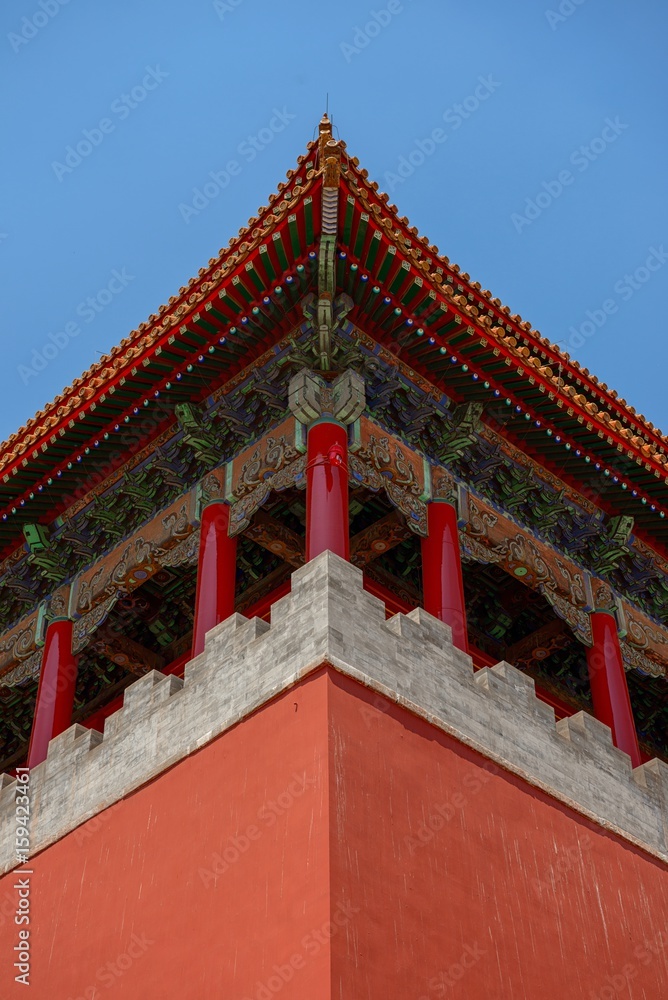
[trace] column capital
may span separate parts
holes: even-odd
[[[220,505],[231,507],[230,501],[222,496],[207,497],[199,493],[196,500],[196,514],[200,521],[205,509]]]
[[[330,382],[316,373],[307,369],[303,369],[291,379],[289,389],[289,408],[298,421],[304,424],[309,425],[322,418],[330,417],[344,425],[352,423],[363,413],[366,405],[364,379],[350,368]]]
[[[470,519],[468,489],[464,484],[453,481],[449,485],[441,480],[435,493],[431,479],[431,468],[425,463],[426,471],[425,480],[426,506],[428,507],[433,504],[448,504],[456,513],[458,528],[465,528]]]
[[[587,610],[590,618],[596,614],[603,614],[613,618],[618,635],[622,638],[627,635],[627,624],[621,600],[604,581],[585,577],[585,591],[588,597]]]
[[[76,617],[72,610],[72,590],[69,584],[57,589],[51,596],[39,603],[35,628],[35,646],[36,650],[42,649],[45,643],[46,631],[51,623],[66,621],[73,621]]]

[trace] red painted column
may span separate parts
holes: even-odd
[[[590,616],[592,629],[593,646],[587,649],[587,660],[595,717],[611,729],[614,744],[630,756],[634,767],[641,765],[641,758],[617,630],[616,620],[613,614],[601,611],[593,611]]]
[[[307,466],[306,561],[310,561],[325,550],[329,550],[345,559],[349,559],[348,478],[348,448],[346,427],[334,421],[325,419],[311,424],[308,432],[307,447]]]
[[[428,504],[428,536],[421,539],[424,607],[427,612],[451,626],[453,644],[467,653],[468,647],[466,615],[456,510],[452,503],[435,499]]]
[[[229,536],[229,524],[230,506],[223,501],[210,503],[203,508],[201,516],[200,541],[193,636],[193,657],[203,651],[206,632],[233,614],[235,601],[237,539]]]
[[[28,767],[32,768],[46,759],[49,741],[70,727],[77,679],[77,659],[72,652],[73,622],[68,619],[58,619],[51,622],[47,627],[28,755]]]

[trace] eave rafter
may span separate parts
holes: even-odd
[[[102,625],[95,634],[95,645],[101,653],[115,664],[123,666],[126,670],[140,675],[150,670],[161,670],[165,665],[165,658],[155,653],[140,643],[123,634],[114,631],[107,625]]]
[[[393,511],[356,534],[350,541],[350,561],[362,569],[395,547],[411,537],[411,533],[405,522],[405,518],[397,511]],[[298,568],[305,563],[305,545],[302,537],[266,513],[259,511],[254,516],[252,523],[243,531],[244,536],[255,542],[273,554],[277,555],[293,568]]]
[[[307,155],[298,157],[299,169],[287,171],[287,183],[278,184],[278,193],[270,196],[268,205],[260,208],[257,217],[252,217],[216,258],[194,278],[144,323],[79,378],[48,406],[0,446],[0,475],[11,473],[15,462],[30,454],[30,449],[40,447],[46,439],[69,421],[79,419],[94,400],[99,384],[108,385],[128,374],[132,366],[142,362],[147,354],[164,344],[169,334],[178,330],[185,317],[214,299],[216,291],[223,282],[233,282],[238,278],[247,262],[267,238],[287,227],[289,243],[293,248],[298,240],[298,228],[293,217],[296,208],[315,193],[311,190],[318,178],[314,168],[314,143],[310,143]],[[273,265],[280,272],[288,266],[284,250],[281,246],[267,256],[275,258]],[[319,220],[311,218],[310,225],[319,229]]]
[[[363,415],[354,434],[355,445],[350,455],[351,488],[386,496],[395,509],[351,538],[351,561],[365,569],[388,551],[406,541],[416,531],[424,535],[426,509],[423,497],[457,497],[460,508],[460,538],[463,551],[476,561],[496,564],[514,577],[521,568],[523,584],[544,594],[576,631],[585,628],[592,591],[604,589],[610,604],[617,601],[622,625],[628,633],[628,662],[646,672],[664,673],[668,657],[667,629],[648,617],[639,606],[611,590],[611,586],[493,505],[445,467],[426,459],[373,420]],[[47,604],[51,614],[62,614],[65,608],[75,617],[75,636],[79,649],[98,636],[119,595],[132,593],[165,567],[192,566],[197,557],[197,497],[226,497],[232,505],[231,519],[239,531],[285,562],[263,580],[244,591],[241,611],[287,580],[290,570],[303,563],[303,538],[263,507],[273,492],[279,501],[282,492],[302,486],[304,458],[299,449],[298,428],[293,418],[287,418],[229,462],[208,473],[118,544],[53,591]],[[0,669],[13,685],[34,675],[39,666],[39,615],[33,612],[0,637]],[[475,415],[466,407],[454,430],[468,440],[468,428]],[[140,671],[146,658],[140,649],[131,650]],[[116,662],[109,641],[101,652]]]
[[[396,228],[391,216],[374,213],[371,199],[362,189],[351,187],[351,198],[359,198],[362,206],[369,209],[369,217],[373,220],[371,230],[379,234],[396,255],[395,267],[380,279],[390,283],[401,267],[405,265],[404,288],[413,283],[426,282],[424,292],[433,291],[437,302],[444,304],[442,322],[428,331],[446,337],[453,322],[479,340],[482,346],[499,350],[504,357],[510,359],[520,375],[532,379],[533,383],[551,396],[557,406],[579,410],[586,423],[591,423],[600,437],[609,437],[639,463],[665,477],[668,464],[668,450],[665,439],[634,422],[644,436],[633,435],[607,410],[601,410],[583,395],[575,383],[579,382],[594,395],[596,391],[584,385],[585,380],[580,372],[568,371],[566,358],[560,358],[539,339],[532,343],[527,330],[516,330],[514,335],[506,329],[511,326],[506,317],[489,315],[493,310],[462,285],[462,292],[455,287],[462,279],[458,276],[444,276],[442,267],[433,270],[430,262],[414,244]],[[351,224],[345,213],[350,202],[341,209],[345,231],[351,234]],[[362,263],[346,245],[357,268]],[[420,314],[415,313],[411,318],[416,327],[420,324]],[[552,357],[557,373],[546,363],[548,355]],[[562,375],[570,375],[572,381],[568,384]],[[623,420],[630,422],[628,414],[622,413]],[[399,301],[400,291],[399,287],[394,297]]]
[[[103,454],[119,444],[131,451],[124,438],[130,434],[134,448],[137,435],[145,437],[144,445],[161,434],[173,419],[173,408],[177,402],[205,397],[214,387],[249,365],[267,346],[292,333],[303,320],[300,303],[307,291],[317,264],[314,242],[319,220],[319,200],[316,196],[317,177],[311,169],[310,175],[280,207],[281,225],[277,225],[278,209],[271,216],[273,228],[255,227],[252,243],[243,243],[223,278],[224,266],[215,271],[216,283],[204,283],[196,308],[178,317],[178,326],[169,326],[173,314],[163,320],[164,332],[153,337],[150,348],[146,346],[147,335],[125,352],[132,357],[130,369],[108,370],[91,378],[89,400],[48,441],[57,447],[57,455],[42,443],[40,450],[4,469],[0,495],[12,496],[4,510],[0,508],[0,536],[15,537],[24,519],[47,521],[61,511],[58,501],[67,480],[70,491],[81,488],[91,474],[91,461],[96,475]],[[18,493],[15,487],[28,475],[28,484]]]
[[[351,278],[366,283],[350,316],[411,365],[443,386],[458,401],[462,401],[451,379],[441,383],[436,373],[439,352],[450,356],[440,361],[440,369],[454,361],[466,375],[460,385],[478,379],[477,391],[486,390],[490,404],[497,396],[530,423],[506,430],[511,440],[575,485],[580,480],[590,481],[594,469],[609,480],[604,489],[603,509],[613,512],[617,504],[632,500],[640,536],[657,540],[662,551],[668,542],[665,439],[654,434],[663,451],[646,438],[641,438],[608,412],[600,410],[581,392],[583,376],[578,369],[571,373],[576,384],[566,384],[567,360],[559,358],[560,371],[555,374],[547,363],[546,342],[538,335],[520,331],[513,337],[508,321],[504,328],[494,325],[491,305],[440,265],[435,271],[413,238],[400,231],[400,223],[368,188],[343,180],[339,217],[340,237],[339,265],[340,287],[352,291]],[[422,333],[424,348],[405,354],[404,347]],[[617,498],[606,489],[609,483],[619,483]],[[628,425],[630,417],[626,410],[621,416]]]
[[[4,553],[24,554],[20,530],[24,522],[49,524],[64,511],[62,482],[68,481],[88,495],[94,487],[95,457],[113,446],[114,428],[141,421],[144,403],[168,403],[143,437],[138,455],[146,454],[174,429],[174,407],[203,401],[300,326],[307,286],[318,305],[309,322],[318,328],[321,365],[328,365],[337,321],[336,301],[361,282],[364,286],[349,316],[403,363],[408,375],[427,379],[454,403],[484,402],[488,430],[545,466],[575,489],[597,464],[616,486],[594,501],[603,511],[628,513],[634,496],[635,536],[664,551],[668,526],[657,508],[668,504],[666,439],[603,386],[468,277],[417,233],[347,156],[344,143],[332,137],[331,123],[323,118],[319,136],[279,190],[229,245],[149,320],[6,443],[0,459],[0,498],[12,497],[2,516],[18,510],[11,527],[0,519],[0,548],[5,541]],[[510,419],[489,422],[489,405],[496,401]],[[581,471],[576,470],[573,455],[581,457]],[[274,295],[281,283],[282,302]]]
[[[212,359],[201,354],[245,309],[262,313],[262,292],[309,246],[320,250],[318,318],[320,320],[322,364],[327,363],[327,309],[334,293],[329,275],[321,269],[326,256],[321,240],[336,238],[338,247],[345,247],[350,264],[362,261],[371,273],[382,246],[385,262],[374,275],[392,301],[414,309],[414,325],[425,321],[424,301],[436,313],[428,317],[428,334],[436,341],[435,351],[453,348],[464,364],[484,363],[493,354],[501,367],[499,395],[507,395],[515,406],[554,424],[553,440],[533,436],[531,423],[523,429],[515,444],[545,454],[559,464],[557,437],[562,449],[589,450],[609,467],[611,477],[628,480],[649,508],[641,512],[642,530],[654,534],[644,515],[668,501],[664,494],[668,457],[665,437],[445,257],[402,218],[355,160],[348,158],[344,143],[333,138],[331,124],[325,116],[320,127],[319,141],[311,144],[279,190],[220,255],[151,318],[6,443],[0,456],[0,496],[11,497],[0,519],[12,506],[33,504],[39,514],[30,519],[46,522],[49,490],[43,486],[49,472],[77,478],[69,469],[85,473],[86,451],[94,444],[93,437],[136,417],[137,396],[155,394],[183,362],[196,365],[204,357],[203,372],[222,378],[249,358],[243,339],[231,338]],[[270,339],[274,316],[260,316],[257,334]],[[422,367],[434,367],[428,355]]]
[[[518,315],[512,315],[506,307],[445,257],[438,255],[438,248],[430,244],[426,237],[419,237],[416,227],[410,227],[407,218],[398,216],[397,206],[389,205],[389,195],[379,192],[377,183],[367,181],[367,171],[358,169],[358,159],[351,158],[346,171],[346,182],[350,191],[360,202],[362,210],[368,212],[389,239],[412,259],[415,265],[450,299],[465,310],[466,317],[489,329],[499,327],[499,337],[508,335],[518,343],[507,342],[506,346],[518,357],[522,357],[521,343],[529,352],[534,351],[568,376],[569,387],[574,391],[564,393],[568,402],[578,391],[578,385],[591,396],[603,403],[610,420],[618,418],[642,436],[643,444],[634,444],[637,449],[647,445],[649,455],[661,454],[668,459],[668,441],[649,421],[640,416],[604,384],[599,382],[547,339],[543,337]],[[552,373],[545,373],[556,394],[565,387],[565,381]],[[450,285],[461,285],[460,303]],[[605,417],[599,418],[607,425]]]

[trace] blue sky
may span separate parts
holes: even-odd
[[[668,286],[668,241],[665,40],[668,36],[668,9],[652,0],[576,0],[450,3],[446,0],[315,3],[268,0],[114,0],[113,4],[55,0],[8,0],[0,10],[0,77],[3,142],[0,247],[3,298],[0,439],[4,439],[170,297],[253,215],[314,135],[326,96],[341,137],[414,225],[464,270],[604,380],[658,426],[668,431],[667,353],[662,308]],[[210,198],[194,196],[208,182]]]

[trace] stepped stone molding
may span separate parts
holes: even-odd
[[[609,729],[583,712],[555,724],[554,712],[536,697],[532,680],[505,661],[474,674],[471,659],[452,645],[450,628],[420,609],[386,620],[383,602],[363,591],[361,570],[327,551],[292,574],[292,592],[273,605],[270,624],[236,614],[207,633],[205,650],[187,665],[184,680],[152,671],[126,689],[123,707],[107,720],[104,736],[76,725],[51,741],[46,761],[31,771],[31,856],[203,746],[324,663],[401,705],[523,779],[656,856],[668,861],[668,767],[656,759],[632,771],[630,758],[613,746]],[[0,778],[0,871],[14,868],[15,783],[5,775]]]
[[[427,534],[426,499],[459,497],[461,551],[477,562],[497,564],[517,581],[516,570],[523,567],[522,584],[542,594],[585,646],[591,644],[589,613],[596,592],[603,604],[617,606],[625,667],[661,678],[668,672],[668,629],[653,617],[534,531],[488,501],[471,485],[425,457],[364,411],[364,380],[350,368],[331,383],[304,367],[290,382],[291,404],[305,422],[319,418],[328,406],[342,423],[354,422],[348,465],[351,487],[383,492],[403,515],[410,530],[422,537]],[[214,469],[122,541],[72,577],[71,583],[55,590],[50,603],[69,597],[69,612],[76,622],[75,630],[85,647],[100,621],[95,610],[112,596],[133,591],[160,569],[197,560],[199,502],[225,498],[233,506],[231,534],[243,533],[273,491],[305,487],[304,427],[291,414],[229,461]],[[3,686],[13,686],[38,675],[42,656],[36,644],[38,612],[13,624],[0,638],[0,672]],[[638,565],[656,555],[636,540]],[[355,339],[363,337],[355,328]]]

